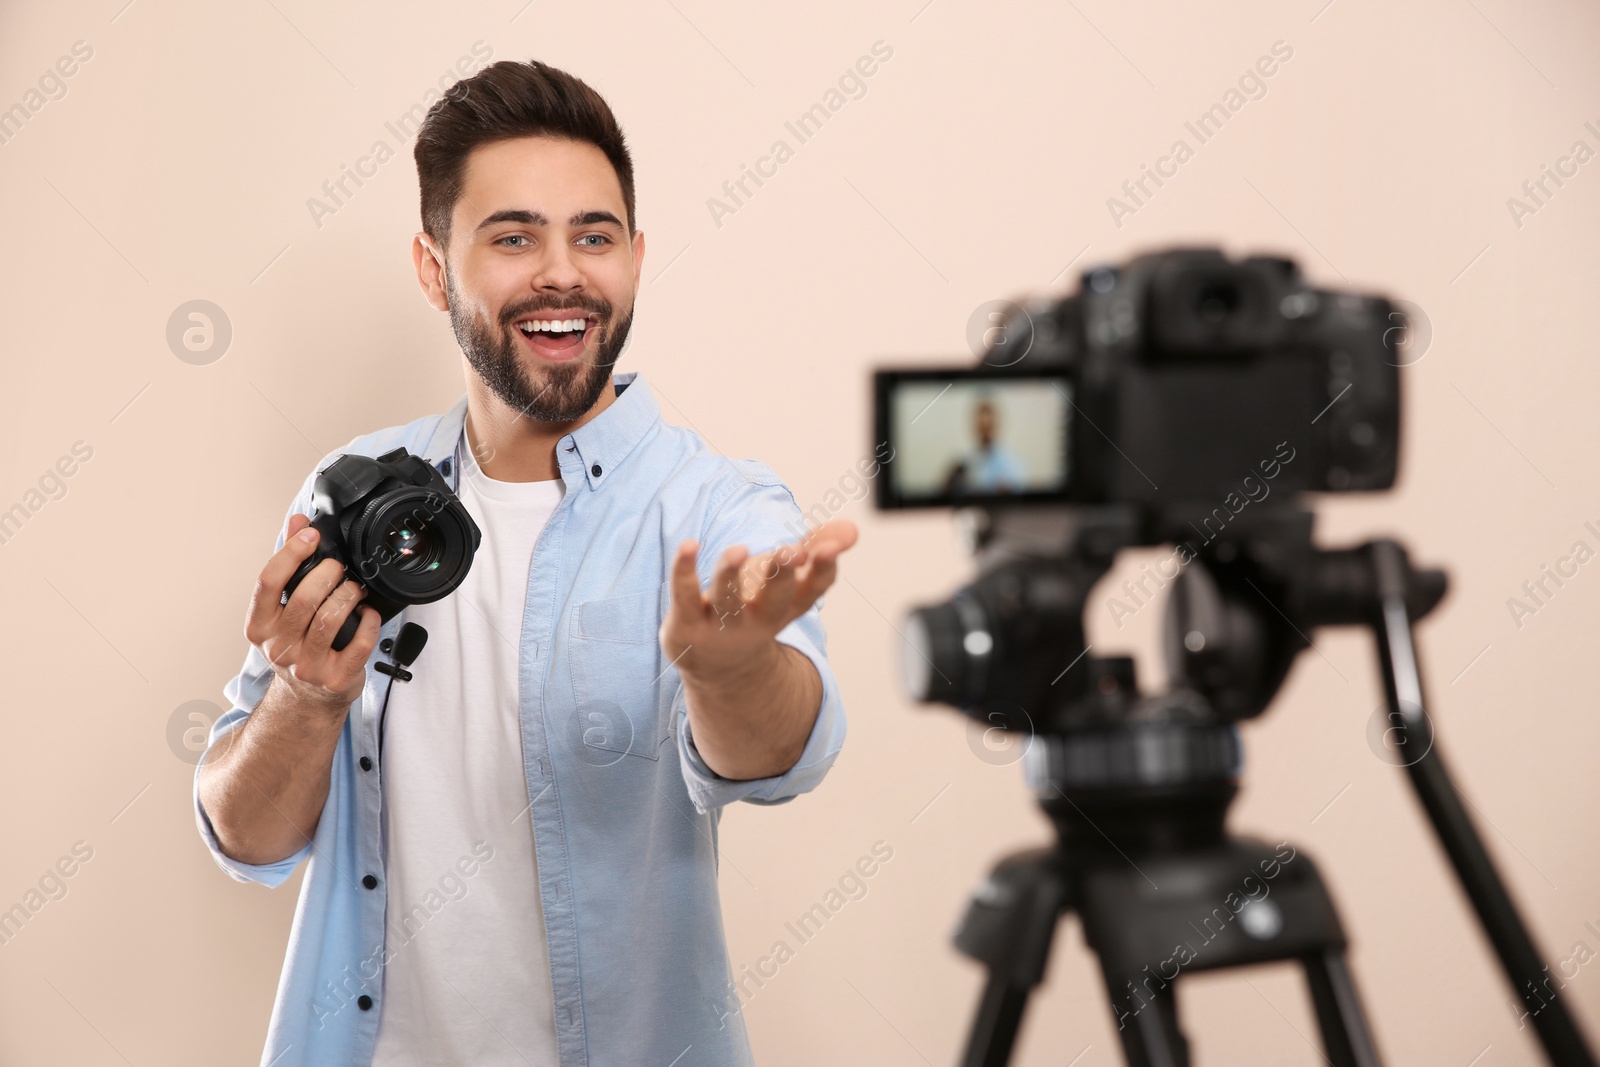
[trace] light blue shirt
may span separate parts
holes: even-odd
[[[792,493],[765,463],[722,457],[693,431],[661,421],[659,406],[639,372],[615,374],[616,401],[558,443],[556,454],[566,492],[537,542],[530,570],[520,652],[521,735],[554,998],[560,1065],[744,1065],[751,1056],[725,946],[717,883],[720,809],[731,802],[781,803],[817,786],[837,756],[847,731],[844,707],[827,661],[819,602],[777,635],[811,659],[823,683],[821,710],[798,762],[781,776],[745,781],[722,779],[704,764],[691,738],[681,676],[661,652],[657,633],[669,603],[668,566],[680,541],[695,538],[703,588],[725,548],[743,543],[755,554],[798,539],[806,527]],[[235,879],[277,886],[308,860],[261,1063],[275,1067],[367,1067],[382,1011],[386,936],[378,718],[391,679],[373,668],[387,657],[374,651],[360,703],[352,706],[333,756],[328,797],[313,839],[282,862],[251,866],[225,856],[195,788],[198,829],[217,863]],[[448,412],[358,437],[317,464],[318,471],[341,452],[376,456],[400,445],[430,461],[455,488],[461,464],[466,395]],[[271,680],[271,667],[254,647],[223,692],[232,706],[212,726],[207,751],[254,710]],[[288,512],[310,511],[314,469]],[[407,619],[404,610],[382,627],[381,637],[392,638]]]
[[[965,491],[970,492],[992,491],[1002,487],[1021,492],[1026,487],[1026,475],[1022,463],[1016,455],[1005,447],[996,443],[987,448],[977,447],[968,454]]]

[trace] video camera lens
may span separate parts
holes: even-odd
[[[984,696],[984,675],[994,643],[980,606],[967,597],[959,596],[950,602],[914,609],[905,620],[904,641],[901,645],[901,677],[908,695],[921,702],[938,702],[962,706],[978,703]]]

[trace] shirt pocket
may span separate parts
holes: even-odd
[[[659,689],[665,669],[658,634],[663,616],[664,586],[581,602],[572,607],[568,631],[569,658],[576,713],[564,739],[579,758],[592,765],[606,766],[630,755],[657,761],[666,732],[665,724],[668,703]]]

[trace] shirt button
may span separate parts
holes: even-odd
[[[367,756],[361,756],[359,762],[359,764],[364,771],[370,771],[372,767],[372,760]]]
[[[373,999],[369,996],[364,994],[359,996],[357,1001],[359,1009],[365,1011],[370,1010],[373,1004]]]
[[[375,889],[378,884],[378,880],[375,876],[368,874],[363,877],[362,884],[369,890]]]
[[[591,468],[591,474],[596,477],[601,476],[602,472],[601,464],[596,463]]]

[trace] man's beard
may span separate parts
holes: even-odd
[[[613,310],[611,303],[585,294],[565,297],[539,297],[523,305],[505,310],[498,332],[477,315],[469,318],[450,273],[446,270],[446,287],[453,332],[469,363],[498,399],[522,416],[551,422],[567,422],[580,418],[592,408],[608,384],[631,327],[632,310],[611,329]],[[577,307],[598,317],[598,323],[586,331],[583,344],[591,345],[590,335],[599,330],[599,339],[591,359],[583,356],[566,363],[543,363],[541,382],[525,367],[523,346],[512,323],[519,318],[543,310],[567,309]]]

